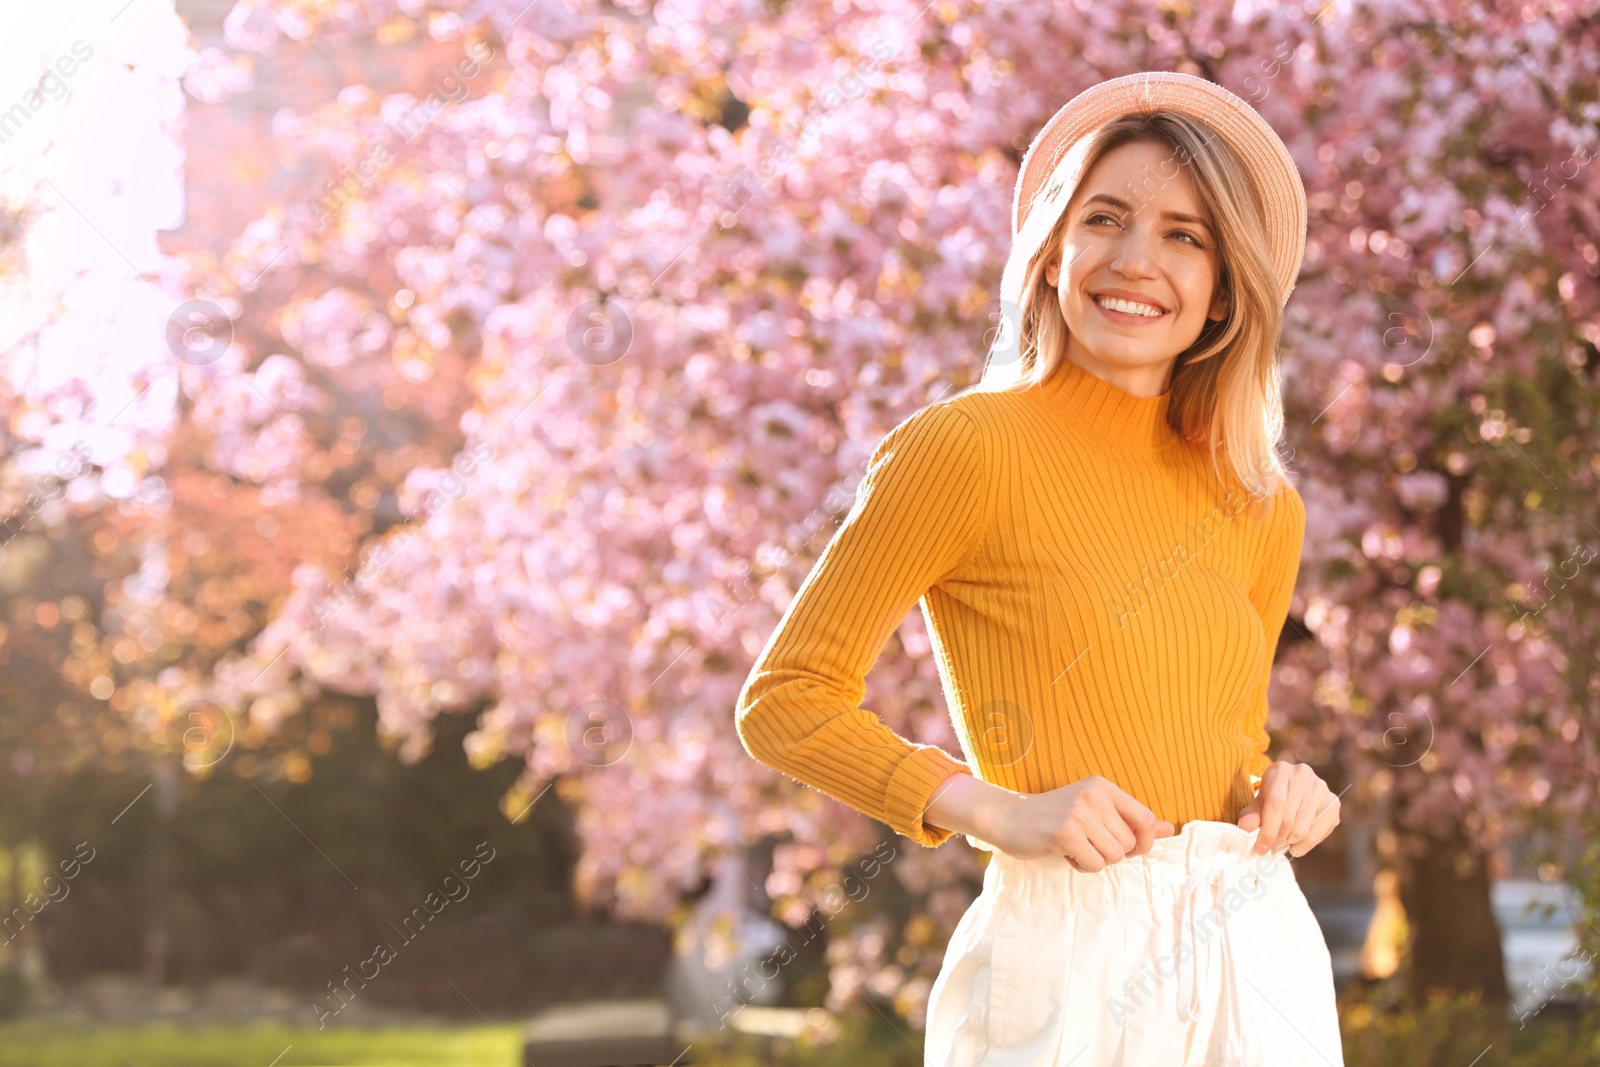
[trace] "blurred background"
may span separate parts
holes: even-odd
[[[1592,958],[1600,943],[1600,665],[1595,650],[1600,542],[1600,9],[1578,2],[1037,3],[571,0],[69,0],[8,12],[0,72],[0,1064],[921,1063],[923,1011],[952,929],[981,886],[984,855],[958,839],[929,851],[750,759],[733,731],[733,702],[757,654],[841,519],[878,440],[915,409],[975,382],[993,334],[1016,169],[1032,136],[1065,101],[1101,79],[1176,69],[1214,80],[1255,105],[1291,149],[1308,188],[1310,240],[1282,342],[1290,467],[1309,514],[1305,554],[1271,685],[1273,754],[1313,765],[1341,796],[1341,828],[1295,867],[1331,946],[1349,1064],[1600,1064]],[[911,614],[873,668],[865,705],[907,736],[958,752],[920,613]]]

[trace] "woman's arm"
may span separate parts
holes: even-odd
[[[988,528],[991,485],[978,425],[949,401],[922,409],[891,430],[873,454],[853,508],[795,596],[753,668],[739,696],[734,720],[742,743],[755,758],[931,847],[942,843],[954,831],[923,824],[923,812],[932,793],[954,775],[970,775],[970,768],[938,746],[913,743],[889,728],[875,712],[859,706],[865,694],[865,676],[889,638],[927,589],[962,564],[977,548]]]
[[[993,844],[998,828],[1003,825],[1003,814],[1018,794],[982,780],[971,774],[953,776],[937,790],[924,813],[924,820],[929,827],[972,836]]]
[[[1129,856],[1145,855],[1156,840],[1174,834],[1173,823],[1156,819],[1152,811],[1105,777],[1091,776],[1062,787],[1039,794],[1016,793],[968,775],[956,775],[935,794],[925,814],[926,823],[968,834],[998,850],[1023,859],[1063,855],[1081,871],[1096,872]]]
[[[1270,740],[1266,726],[1269,709],[1267,694],[1275,652],[1285,624],[1298,574],[1304,541],[1306,521],[1303,499],[1290,484],[1273,503],[1277,512],[1272,518],[1260,565],[1247,596],[1262,622],[1266,642],[1268,663],[1257,685],[1251,707],[1247,713],[1245,728],[1252,740],[1252,751],[1246,769],[1255,787],[1273,761],[1268,754]]]

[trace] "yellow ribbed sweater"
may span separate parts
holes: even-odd
[[[1262,502],[1218,482],[1206,450],[1180,438],[1166,423],[1171,393],[1139,398],[1067,360],[1043,385],[1019,392],[971,392],[925,407],[889,431],[873,454],[851,510],[791,602],[744,684],[734,713],[738,734],[751,756],[930,847],[944,843],[952,831],[923,823],[922,812],[945,779],[963,771],[1016,792],[1040,793],[1100,774],[1176,826],[1195,819],[1235,821],[1268,763],[1268,676],[1297,575],[1305,527],[1304,503],[1292,486]],[[937,746],[913,743],[862,707],[866,675],[890,637],[919,599],[964,763]]]

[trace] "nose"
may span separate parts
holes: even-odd
[[[1117,273],[1128,278],[1149,278],[1155,275],[1154,251],[1153,244],[1158,238],[1149,225],[1133,224],[1125,228],[1119,239],[1111,267]]]

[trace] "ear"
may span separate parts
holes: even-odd
[[[1047,283],[1053,287],[1059,286],[1059,275],[1060,267],[1059,260],[1047,264],[1045,271],[1045,276]]]
[[[1212,304],[1207,316],[1208,320],[1221,322],[1225,320],[1229,312],[1229,302],[1227,296],[1220,293]]]

